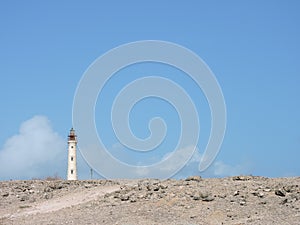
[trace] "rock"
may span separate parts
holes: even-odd
[[[168,185],[162,184],[159,185],[160,189],[167,189],[168,187]]]
[[[285,197],[285,195],[284,191],[283,191],[279,189],[277,189],[276,191],[275,189],[275,194],[281,197]]]
[[[299,185],[287,185],[289,186],[285,186],[283,187],[284,191],[288,192],[288,193],[296,191],[296,190],[298,186]]]
[[[131,196],[133,197],[130,197],[130,202],[134,203],[134,202],[138,201],[137,200],[135,196]]]
[[[153,191],[159,191],[160,187],[159,189],[159,186],[155,186],[153,189]]]
[[[44,193],[44,198],[47,199],[51,199],[53,196],[53,194],[51,193]]]
[[[264,197],[264,193],[260,192],[252,192],[253,195],[257,197],[262,198]]]
[[[143,194],[141,194],[137,196],[139,199],[144,199],[145,197],[145,195]]]
[[[232,177],[232,180],[237,181],[245,181],[253,179],[252,178],[252,176],[236,176]]]
[[[91,188],[93,186],[90,184],[85,184],[84,187],[87,188]]]
[[[300,192],[298,192],[296,193],[291,195],[290,198],[294,199],[295,201],[300,200]]]
[[[185,181],[193,181],[200,182],[201,181],[201,177],[199,176],[191,176],[187,178],[186,177]]]
[[[199,195],[194,195],[193,198],[193,200],[200,200],[201,198],[201,196]]]
[[[2,194],[2,197],[8,197],[10,195],[8,194],[10,193],[6,192]]]
[[[192,196],[193,200],[197,200],[195,201],[199,200],[205,201],[209,202],[207,201],[212,201],[214,200],[214,196],[213,198],[210,194],[206,193],[197,192],[193,194],[192,194],[191,198]]]
[[[228,196],[225,194],[219,194],[218,197],[224,199]]]
[[[20,197],[20,201],[24,201],[29,200],[29,197],[26,195],[24,195]]]
[[[243,206],[247,203],[244,201],[240,201],[240,205]]]
[[[209,196],[202,198],[202,202],[203,201],[209,202],[214,200],[214,197],[213,197],[209,195]]]
[[[52,188],[48,186],[47,185],[44,189],[44,192],[51,192],[52,190]]]
[[[234,192],[233,196],[235,196],[239,195],[239,191],[238,190]]]
[[[128,201],[129,200],[129,196],[127,195],[122,195],[119,197],[121,201]]]
[[[55,185],[55,189],[62,189],[64,187],[62,183],[59,183]]]

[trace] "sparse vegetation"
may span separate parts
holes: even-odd
[[[20,209],[29,208],[32,206],[28,205],[20,205],[19,207]]]
[[[48,176],[43,179],[49,181],[58,180],[62,180],[62,179],[57,173],[52,176]]]
[[[31,180],[44,180],[51,181],[60,180],[64,180],[57,174],[59,173],[55,173],[55,174],[51,176],[47,176],[43,178],[39,178],[35,177],[31,178]]]

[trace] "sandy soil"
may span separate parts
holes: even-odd
[[[196,176],[181,180],[167,180],[163,181],[151,179],[137,180],[111,180],[65,181],[64,180],[46,181],[40,180],[0,182],[0,224],[215,224],[295,224],[300,225],[300,178],[269,178],[249,176],[241,176],[218,179],[203,179]]]

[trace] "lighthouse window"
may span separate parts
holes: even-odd
[[[73,156],[71,156],[71,161],[73,161]]]
[[[70,147],[73,148],[73,146]]]
[[[71,170],[71,174],[73,174],[73,170]]]

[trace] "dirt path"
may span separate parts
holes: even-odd
[[[105,194],[114,192],[115,191],[120,189],[120,185],[116,185],[114,186],[110,186],[98,187],[85,190],[84,191],[80,191],[72,192],[61,197],[57,197],[34,205],[32,207],[28,208],[23,211],[15,213],[9,216],[13,218],[25,216],[40,213],[47,213],[56,211],[69,207],[85,203],[96,199],[101,196],[105,195]]]

